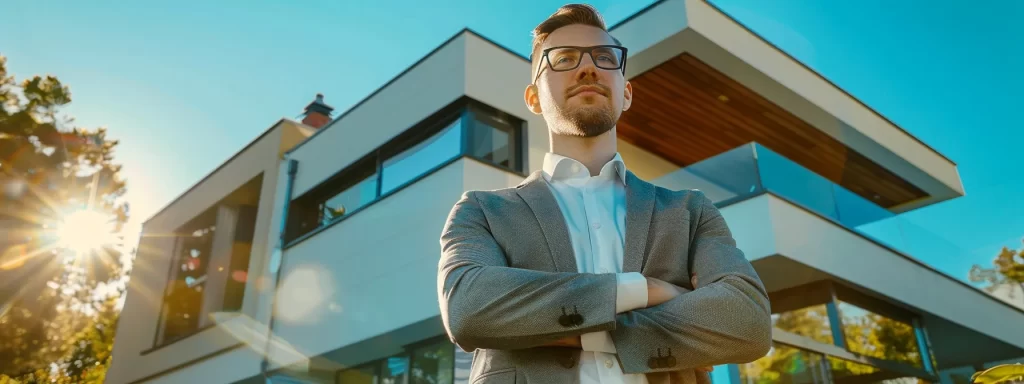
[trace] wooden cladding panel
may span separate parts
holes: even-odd
[[[925,197],[925,192],[768,100],[692,56],[685,53],[632,79],[635,101],[630,110],[622,115],[617,130],[620,138],[681,166],[693,164],[753,141],[757,142],[785,157],[882,206],[888,208]]]

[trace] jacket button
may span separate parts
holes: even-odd
[[[563,367],[567,369],[571,369],[571,368],[575,367],[576,361],[575,362],[575,357],[571,355],[567,355],[560,359],[560,362]]]
[[[572,325],[578,326],[583,325],[584,321],[584,320],[583,316],[577,313],[577,314],[570,315],[570,318]]]
[[[572,327],[573,325],[573,320],[571,316],[569,315],[561,315],[558,320],[559,324],[565,327]]]
[[[649,368],[653,369],[657,369],[661,367],[660,365],[662,358],[658,357],[651,357],[649,360],[648,364]]]
[[[670,368],[675,367],[677,363],[675,357],[673,356],[668,356],[664,358],[663,363],[664,367],[666,368]]]

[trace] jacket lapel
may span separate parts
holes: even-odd
[[[626,192],[625,246],[623,272],[641,272],[647,261],[646,247],[650,225],[654,207],[655,197],[655,189],[654,185],[640,179],[631,172],[627,171],[625,188]]]
[[[527,204],[537,219],[543,233],[556,269],[560,272],[574,272],[578,270],[571,241],[564,217],[558,204],[542,176],[540,171],[535,171],[517,187],[517,193]]]

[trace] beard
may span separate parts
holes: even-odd
[[[556,133],[567,136],[584,137],[595,137],[603,134],[614,128],[617,120],[610,105],[585,105],[583,106],[563,106],[558,109],[558,114],[562,123]]]

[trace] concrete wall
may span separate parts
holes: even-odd
[[[259,282],[273,239],[267,236],[271,232],[271,220],[278,181],[279,157],[281,146],[290,147],[305,137],[297,123],[282,120],[243,151],[145,223],[128,289],[125,306],[119,321],[113,353],[113,363],[107,375],[107,383],[125,383],[165,372],[238,345],[243,342],[220,327],[210,328],[186,338],[151,351],[158,328],[163,296],[168,282],[168,272],[173,255],[174,239],[169,234],[253,178],[263,173],[260,200],[248,274],[250,282]],[[247,285],[241,313],[254,316],[259,305],[259,285],[252,283]],[[232,366],[243,377],[258,372],[258,359],[250,358],[245,363]],[[232,361],[242,361],[245,357],[231,356]],[[225,355],[218,355],[215,359],[223,359]]]
[[[289,156],[303,164],[296,178],[293,194],[299,196],[354,161],[366,155],[398,134],[405,131],[463,95],[465,91],[465,79],[462,74],[466,71],[466,37],[462,35],[452,40],[353,109],[338,117],[309,140],[291,152]]]
[[[472,34],[466,34],[466,59],[465,94],[477,100],[524,120],[527,126],[527,145],[529,152],[525,168],[530,171],[542,168],[544,155],[549,150],[549,137],[546,124],[543,118],[527,109],[524,99],[525,88],[530,84],[531,65],[521,57],[499,47],[479,36]]]
[[[190,365],[185,369],[176,370],[160,376],[145,382],[156,384],[205,383],[232,383],[243,380],[259,372],[252,369],[252,362],[260,360],[260,355],[249,348],[241,347],[203,360],[195,364]],[[113,383],[108,376],[108,383]]]
[[[1024,324],[1024,312],[982,292],[959,283],[952,278],[920,265],[844,228],[771,195],[766,195],[759,198],[768,200],[772,228],[786,228],[773,232],[778,253],[824,272],[888,296],[892,300],[920,310],[1017,347],[1024,348],[1024,332],[1020,332],[1020,324]]]
[[[298,358],[315,356],[440,314],[436,294],[436,274],[440,251],[439,238],[446,218],[452,207],[465,190],[503,188],[519,184],[521,177],[469,159],[461,159],[384,199],[285,251],[277,310],[273,333],[304,356],[291,356],[285,351],[273,349],[269,353],[276,366],[294,363]]]

